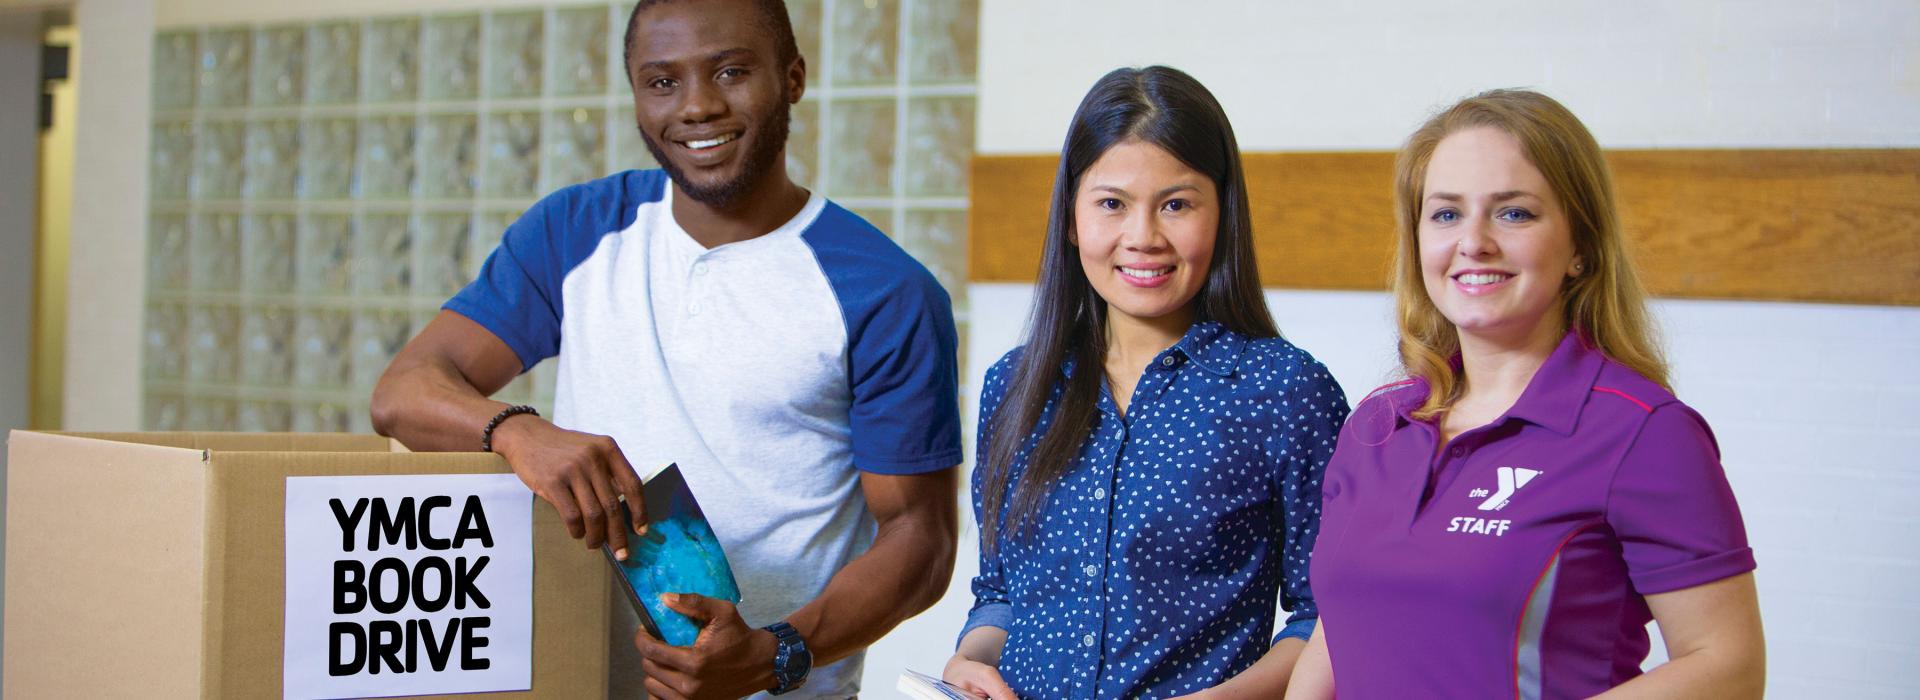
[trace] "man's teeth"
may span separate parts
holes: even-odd
[[[1495,273],[1480,273],[1478,274],[1465,274],[1458,277],[1461,283],[1469,285],[1488,285],[1498,283],[1510,277],[1510,275],[1499,274]]]
[[[728,134],[713,139],[693,141],[688,141],[683,143],[690,149],[699,150],[710,148],[726,143],[737,137],[733,134]]]
[[[1124,274],[1131,277],[1143,279],[1149,279],[1158,277],[1169,273],[1171,268],[1142,269],[1126,267],[1120,267],[1119,270]]]

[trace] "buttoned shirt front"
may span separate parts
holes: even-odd
[[[1064,476],[1053,486],[1030,535],[1008,535],[995,555],[984,555],[972,588],[977,599],[965,630],[992,625],[1009,631],[999,670],[1016,692],[1031,698],[1167,697],[1213,686],[1251,666],[1271,645],[1276,592],[1291,614],[1285,636],[1305,637],[1316,614],[1305,573],[1318,520],[1320,476],[1348,409],[1343,392],[1319,362],[1281,338],[1251,339],[1204,321],[1148,364],[1123,415],[1103,387],[1090,434]],[[981,395],[980,455],[991,440],[991,417],[1003,400],[1020,350],[1015,349],[990,369]],[[1057,385],[1038,426],[1013,465],[1016,486],[1038,437],[1050,426],[1061,391]],[[981,517],[980,470],[975,470],[975,518]]]
[[[1311,576],[1324,617],[1336,688],[1342,698],[1588,697],[1636,677],[1650,645],[1645,627],[1651,617],[1644,596],[1688,588],[1751,571],[1755,564],[1711,434],[1702,418],[1660,386],[1603,355],[1569,332],[1506,414],[1480,428],[1463,432],[1442,449],[1435,425],[1410,416],[1425,400],[1428,386],[1419,379],[1384,387],[1361,402],[1343,431],[1324,486],[1324,517]]]

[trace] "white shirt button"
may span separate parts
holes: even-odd
[[[1094,565],[1089,564],[1084,567],[1085,573],[1089,576],[1097,576],[1100,570]]]
[[[700,262],[696,262],[693,267],[693,272],[697,275],[704,275],[707,271],[708,266],[706,262],[702,261]]]
[[[691,303],[687,308],[688,314],[696,316],[700,314],[701,309],[698,303]]]
[[[1096,640],[1094,636],[1090,634],[1088,634],[1083,637],[1082,642],[1084,646],[1091,647],[1096,644]]]
[[[1171,367],[1177,362],[1173,355],[1167,355],[1162,358],[1161,363],[1164,367]]]
[[[1107,491],[1102,487],[1096,489],[1093,495],[1095,499],[1102,500],[1106,499]]]

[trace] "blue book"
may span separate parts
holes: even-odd
[[[643,485],[648,530],[645,536],[636,535],[629,524],[627,561],[617,561],[610,546],[602,549],[646,631],[673,646],[692,646],[699,632],[699,626],[689,618],[665,606],[660,599],[662,593],[693,593],[738,604],[742,598],[724,551],[676,465],[670,465]],[[622,503],[622,523],[632,522],[626,504]]]

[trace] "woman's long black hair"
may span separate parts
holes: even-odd
[[[1043,255],[1023,353],[1019,356],[1005,397],[990,419],[990,439],[982,468],[983,547],[994,552],[1005,533],[1028,533],[1051,489],[1068,469],[1091,430],[1108,346],[1105,330],[1107,303],[1091,288],[1073,243],[1075,197],[1082,174],[1113,146],[1133,139],[1160,147],[1214,182],[1222,203],[1215,246],[1206,281],[1194,301],[1196,321],[1213,321],[1248,337],[1279,337],[1262,295],[1254,254],[1247,190],[1236,142],[1227,116],[1211,93],[1189,74],[1164,66],[1116,69],[1101,78],[1080,103],[1067,134],[1054,187]],[[1014,460],[1039,423],[1053,387],[1065,384],[1048,430],[1039,437],[1017,486],[1009,493]],[[1068,377],[1062,367],[1069,358],[1077,369]]]

